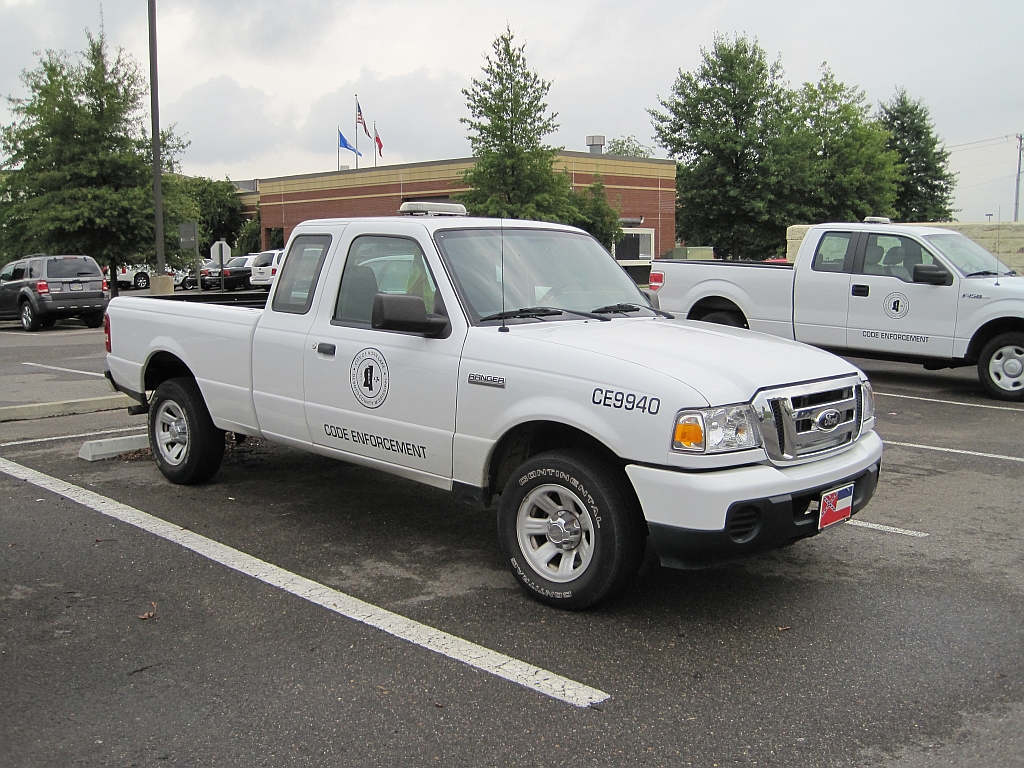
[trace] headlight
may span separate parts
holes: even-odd
[[[862,413],[863,411],[862,421],[866,422],[873,418],[874,414],[874,400],[873,387],[867,379],[862,381],[862,392],[863,400]]]
[[[676,416],[672,445],[673,450],[686,453],[717,453],[758,448],[762,443],[753,408],[748,404],[705,409],[682,411]]]

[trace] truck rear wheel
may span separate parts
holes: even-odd
[[[701,321],[706,322],[724,325],[732,327],[746,328],[747,326],[741,314],[729,311],[713,311],[700,318]]]
[[[981,381],[990,395],[1003,400],[1020,401],[1024,400],[1024,333],[1012,332],[999,335],[990,341],[982,350],[978,363],[978,373]]]
[[[539,454],[526,461],[513,474],[502,493],[498,517],[498,532],[501,549],[513,575],[530,596],[544,603],[566,609],[587,608],[614,594],[633,579],[643,558],[645,540],[639,506],[621,473],[583,453],[559,450]]]
[[[152,452],[162,473],[173,483],[189,485],[205,482],[217,472],[222,462],[225,445],[225,433],[214,425],[197,384],[190,378],[174,378],[161,383],[154,392],[149,411],[149,440]]]

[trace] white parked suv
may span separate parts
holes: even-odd
[[[133,412],[148,411],[151,447],[160,471],[174,483],[200,483],[220,467],[227,431],[266,438],[302,450],[359,464],[474,498],[486,506],[499,494],[498,538],[508,568],[521,587],[539,601],[571,609],[592,605],[630,582],[649,544],[669,567],[700,567],[765,552],[817,534],[863,509],[875,491],[883,445],[875,431],[872,390],[863,373],[843,359],[806,345],[736,329],[683,320],[657,309],[599,243],[579,229],[547,223],[438,216],[308,221],[296,227],[264,309],[178,302],[155,297],[117,297],[108,307],[108,375],[115,387],[139,401]]]
[[[285,253],[284,249],[275,249],[259,253],[252,264],[252,273],[250,279],[251,287],[261,287],[269,291],[280,269]]]

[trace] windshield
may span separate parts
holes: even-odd
[[[924,238],[932,245],[958,269],[966,276],[978,273],[1007,274],[1013,271],[985,249],[962,234],[956,233],[936,235],[928,235]]]
[[[245,266],[248,257],[243,256],[233,258],[224,265],[227,267],[236,268]]]
[[[504,311],[530,307],[548,307],[573,311],[591,312],[595,309],[618,304],[636,304],[646,308],[650,304],[632,280],[603,248],[591,236],[561,231],[526,229],[469,229],[438,231],[436,238],[463,299],[470,308],[474,322]]]

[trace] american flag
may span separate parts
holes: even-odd
[[[852,484],[822,495],[818,528],[822,529],[828,526],[846,519],[851,516],[854,487]]]
[[[370,134],[358,101],[356,98],[357,114],[357,126],[361,125],[368,138],[372,138]]]

